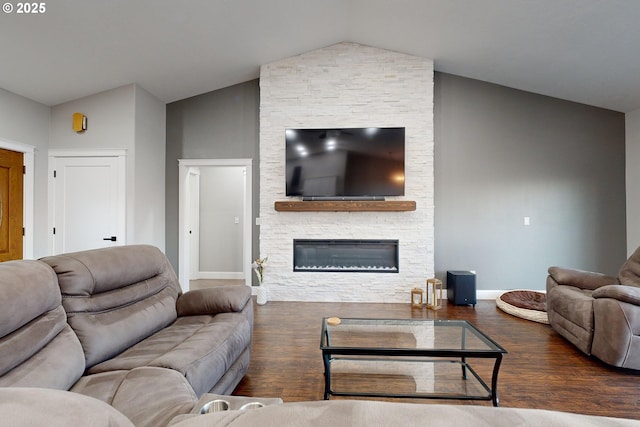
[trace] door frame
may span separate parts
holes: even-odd
[[[50,149],[48,152],[48,201],[48,249],[50,254],[56,254],[55,249],[55,236],[53,233],[53,227],[55,227],[55,213],[56,209],[55,200],[55,184],[53,176],[53,172],[55,169],[55,158],[81,157],[116,157],[118,161],[122,179],[119,180],[118,187],[118,203],[121,207],[120,217],[118,221],[119,225],[118,235],[119,245],[126,245],[127,214],[126,195],[126,150],[109,150],[105,149],[87,150],[61,149]]]
[[[200,167],[189,167],[187,181],[188,189],[188,199],[189,205],[187,208],[187,222],[189,245],[189,280],[197,278],[199,271],[199,259],[191,255],[197,252],[199,254],[199,240],[200,236],[199,211],[200,202],[199,197],[192,197],[192,194],[200,194]],[[191,222],[195,220],[198,219],[196,224]]]
[[[34,186],[35,168],[34,158],[35,154],[35,147],[33,146],[1,138],[0,139],[0,148],[23,153],[23,163],[25,168],[25,172],[23,176],[23,225],[24,229],[23,242],[23,259],[33,259],[34,255],[34,206],[35,190]]]
[[[178,159],[179,169],[179,214],[178,218],[179,234],[178,250],[179,254],[179,281],[184,292],[189,291],[190,271],[190,244],[189,237],[190,199],[194,196],[190,195],[189,177],[191,168],[235,166],[236,167],[244,167],[246,172],[245,179],[244,219],[243,228],[243,258],[242,262],[245,285],[251,286],[252,276],[251,264],[252,242],[252,159]]]

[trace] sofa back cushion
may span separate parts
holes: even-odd
[[[79,340],[67,324],[55,273],[48,265],[38,261],[24,260],[0,263],[0,386],[40,387],[67,390],[81,377],[85,368],[85,360]]]
[[[622,266],[618,274],[618,279],[622,285],[640,287],[640,246],[628,259]]]
[[[67,313],[68,321],[80,340],[84,351],[87,368],[116,355],[170,324],[177,318],[176,301],[181,291],[176,275],[167,258],[158,248],[146,245],[132,245],[91,250],[48,257],[41,259],[55,270],[62,295],[62,303]]]

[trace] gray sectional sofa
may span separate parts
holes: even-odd
[[[172,427],[280,427],[289,426],[312,427],[338,426],[361,427],[379,426],[484,427],[507,427],[520,426],[545,427],[549,426],[602,427],[636,427],[640,425],[640,421],[616,418],[584,415],[555,411],[485,406],[341,400],[328,401],[302,402],[268,405],[261,409],[249,410],[233,410],[202,415],[179,415],[168,424]],[[50,427],[87,426],[98,427],[133,427],[131,421],[105,403],[79,394],[55,390],[33,389],[0,388],[0,418],[5,426]],[[155,424],[160,427],[165,424]]]
[[[253,308],[249,287],[233,285],[182,293],[175,274],[165,255],[154,246],[134,245],[86,251],[43,258],[0,263],[0,387],[23,387],[70,391],[106,402],[138,426],[166,425],[174,416],[190,412],[203,393],[230,394],[247,371],[250,359],[253,327]]]
[[[197,415],[203,402],[232,392],[247,370],[250,357],[253,327],[253,307],[248,287],[235,285],[182,293],[168,260],[158,249],[150,246],[124,246],[48,257],[38,261],[28,260],[0,263],[0,420],[2,425],[38,427],[92,426],[97,427],[170,426],[174,427],[237,426],[415,425],[454,426],[571,425],[624,426],[639,425],[636,421],[525,409],[358,401],[329,401],[286,403],[249,411],[231,410],[227,412]]]
[[[550,267],[546,283],[547,295],[547,311],[549,322],[553,329],[587,355],[592,355],[611,366],[640,370],[640,248],[638,248],[621,267],[616,277],[608,276],[600,273],[560,267]]]

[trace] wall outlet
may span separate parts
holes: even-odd
[[[523,224],[526,226],[529,226],[530,224],[530,217],[526,216],[525,216],[523,220]]]

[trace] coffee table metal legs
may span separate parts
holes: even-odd
[[[491,391],[493,406],[499,406],[499,400],[497,392],[497,384],[499,368],[501,363],[502,358],[502,354],[499,354],[496,359],[492,375],[492,380]]]
[[[499,401],[497,389],[498,375],[502,359],[502,355],[498,354],[495,361],[492,373],[491,386],[489,387],[472,367],[468,365],[465,358],[461,358],[461,362],[462,376],[463,380],[467,380],[467,370],[473,375],[489,394],[487,398],[479,397],[466,397],[462,396],[454,397],[448,397],[440,395],[427,396],[421,395],[402,395],[386,394],[382,395],[377,393],[356,393],[334,392],[331,389],[331,365],[332,357],[328,354],[323,354],[325,388],[324,389],[324,400],[329,400],[331,395],[348,396],[378,397],[417,398],[452,399],[469,400],[490,400],[495,407],[499,407]]]
[[[331,379],[330,368],[331,358],[328,354],[323,354],[324,370],[325,383],[324,400],[329,400],[329,398],[331,387]]]

